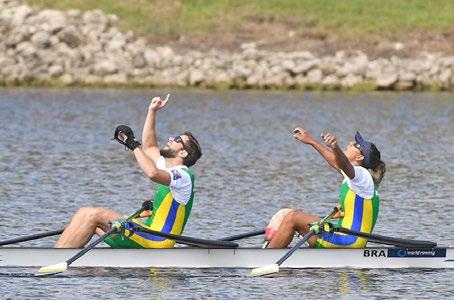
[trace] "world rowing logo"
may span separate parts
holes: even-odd
[[[433,249],[389,249],[388,252],[388,257],[410,257],[408,258],[415,257],[446,257],[446,249],[440,248],[437,248]]]

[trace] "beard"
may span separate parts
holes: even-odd
[[[164,157],[165,158],[173,158],[177,157],[177,152],[173,151],[169,148],[165,147],[167,148],[164,148],[160,149],[160,155]]]

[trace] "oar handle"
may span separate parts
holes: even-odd
[[[22,242],[27,241],[38,239],[46,237],[53,236],[61,234],[64,230],[65,229],[60,229],[58,230],[49,231],[47,232],[34,234],[27,236],[12,239],[1,241],[0,242],[0,246],[1,246],[18,243]]]

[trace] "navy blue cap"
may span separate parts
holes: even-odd
[[[364,158],[363,163],[363,167],[367,168],[368,169],[375,169],[378,165],[379,164],[381,159],[381,155],[379,151],[373,143],[369,141],[363,139],[363,138],[359,132],[357,130],[355,137],[355,141],[360,145],[362,154],[363,154]]]

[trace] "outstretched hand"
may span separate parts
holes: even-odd
[[[153,97],[149,106],[149,110],[151,111],[155,111],[155,112],[160,109],[164,107],[170,98],[170,94],[167,94],[166,98],[163,100],[159,97]]]
[[[335,137],[331,134],[330,133],[326,133],[326,134],[322,136],[322,138],[325,143],[329,148],[334,149],[339,147],[337,143],[337,141]]]
[[[313,140],[313,139],[309,133],[302,128],[300,127],[298,127],[293,130],[293,134],[294,138],[305,144],[310,144]]]

